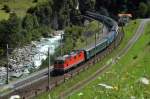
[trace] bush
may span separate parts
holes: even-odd
[[[32,36],[32,40],[38,40],[41,36],[41,34],[38,29],[33,29],[31,32]]]
[[[33,0],[33,3],[37,3],[39,1],[37,0]]]
[[[137,59],[138,57],[136,54],[133,58],[133,59]]]
[[[147,45],[150,46],[150,40]]]
[[[4,50],[0,48],[0,56],[4,55]]]
[[[5,4],[2,9],[3,11],[4,9],[6,13],[9,13],[11,10],[9,6]]]

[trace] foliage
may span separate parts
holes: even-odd
[[[95,8],[95,6],[96,0],[79,0],[80,4],[80,8],[81,12],[83,12],[89,10],[94,10]]]
[[[37,3],[39,1],[37,0],[33,0],[33,3]]]
[[[0,31],[1,29],[0,33],[1,37],[0,35],[0,43],[3,44],[9,44],[9,46],[14,48],[19,45],[19,46],[23,46],[23,45],[28,43],[32,41],[32,40],[36,40],[40,38],[42,36],[47,37],[51,31],[50,27],[46,25],[39,26],[39,24],[37,20],[37,17],[35,16],[30,15],[32,14],[27,14],[25,18],[21,20],[20,17],[19,19],[15,13],[11,13],[9,18],[8,20],[4,20],[0,22]],[[4,51],[6,49],[2,47],[1,47]]]
[[[52,6],[50,2],[48,3],[41,3],[39,4],[35,7],[31,7],[27,12],[33,16],[36,16],[37,18],[37,20],[40,25],[50,25],[51,21],[52,11],[51,5]]]
[[[29,31],[33,29],[33,28],[37,28],[39,25],[37,19],[37,17],[35,16],[30,15],[32,14],[27,14],[25,18],[23,19],[22,23],[22,27],[27,30]]]
[[[1,29],[0,33],[1,35],[0,42],[3,44],[12,44],[13,42],[14,45],[17,44],[20,37],[20,34],[18,33],[20,30],[21,25],[20,24],[20,19],[15,15],[17,14],[13,13],[9,16],[11,16],[7,21],[3,20],[5,21],[1,21],[0,26],[0,31]]]
[[[0,49],[0,56],[2,56],[4,52],[4,51],[1,47]]]
[[[8,5],[5,4],[2,9],[3,11],[4,9],[6,13],[9,13],[11,9],[10,9]]]
[[[139,10],[139,14],[141,17],[145,17],[148,11],[148,9],[147,5],[143,2],[142,1],[139,5],[138,10],[139,8],[138,12]]]

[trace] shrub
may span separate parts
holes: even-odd
[[[137,59],[138,56],[136,54],[133,58],[133,59]]]
[[[38,2],[38,0],[34,0],[31,2],[36,3]]]
[[[147,45],[150,46],[150,40]]]
[[[4,50],[0,48],[0,55],[1,57],[4,53]]]
[[[5,4],[2,9],[3,11],[4,9],[6,13],[9,13],[11,10],[9,6]]]

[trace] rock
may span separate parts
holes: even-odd
[[[9,98],[10,99],[20,99],[22,98],[18,95],[14,95]]]

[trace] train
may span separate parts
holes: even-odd
[[[106,16],[102,15],[92,12],[87,11],[86,14],[86,16],[99,21],[103,22],[107,27],[109,31],[107,35],[100,40],[97,44],[86,48],[84,48],[81,50],[75,50],[66,55],[61,56],[57,57],[54,61],[54,71],[57,73],[64,73],[72,68],[77,66],[82,63],[90,59],[96,55],[97,54],[106,49],[115,39],[118,34],[118,25],[116,21]]]

